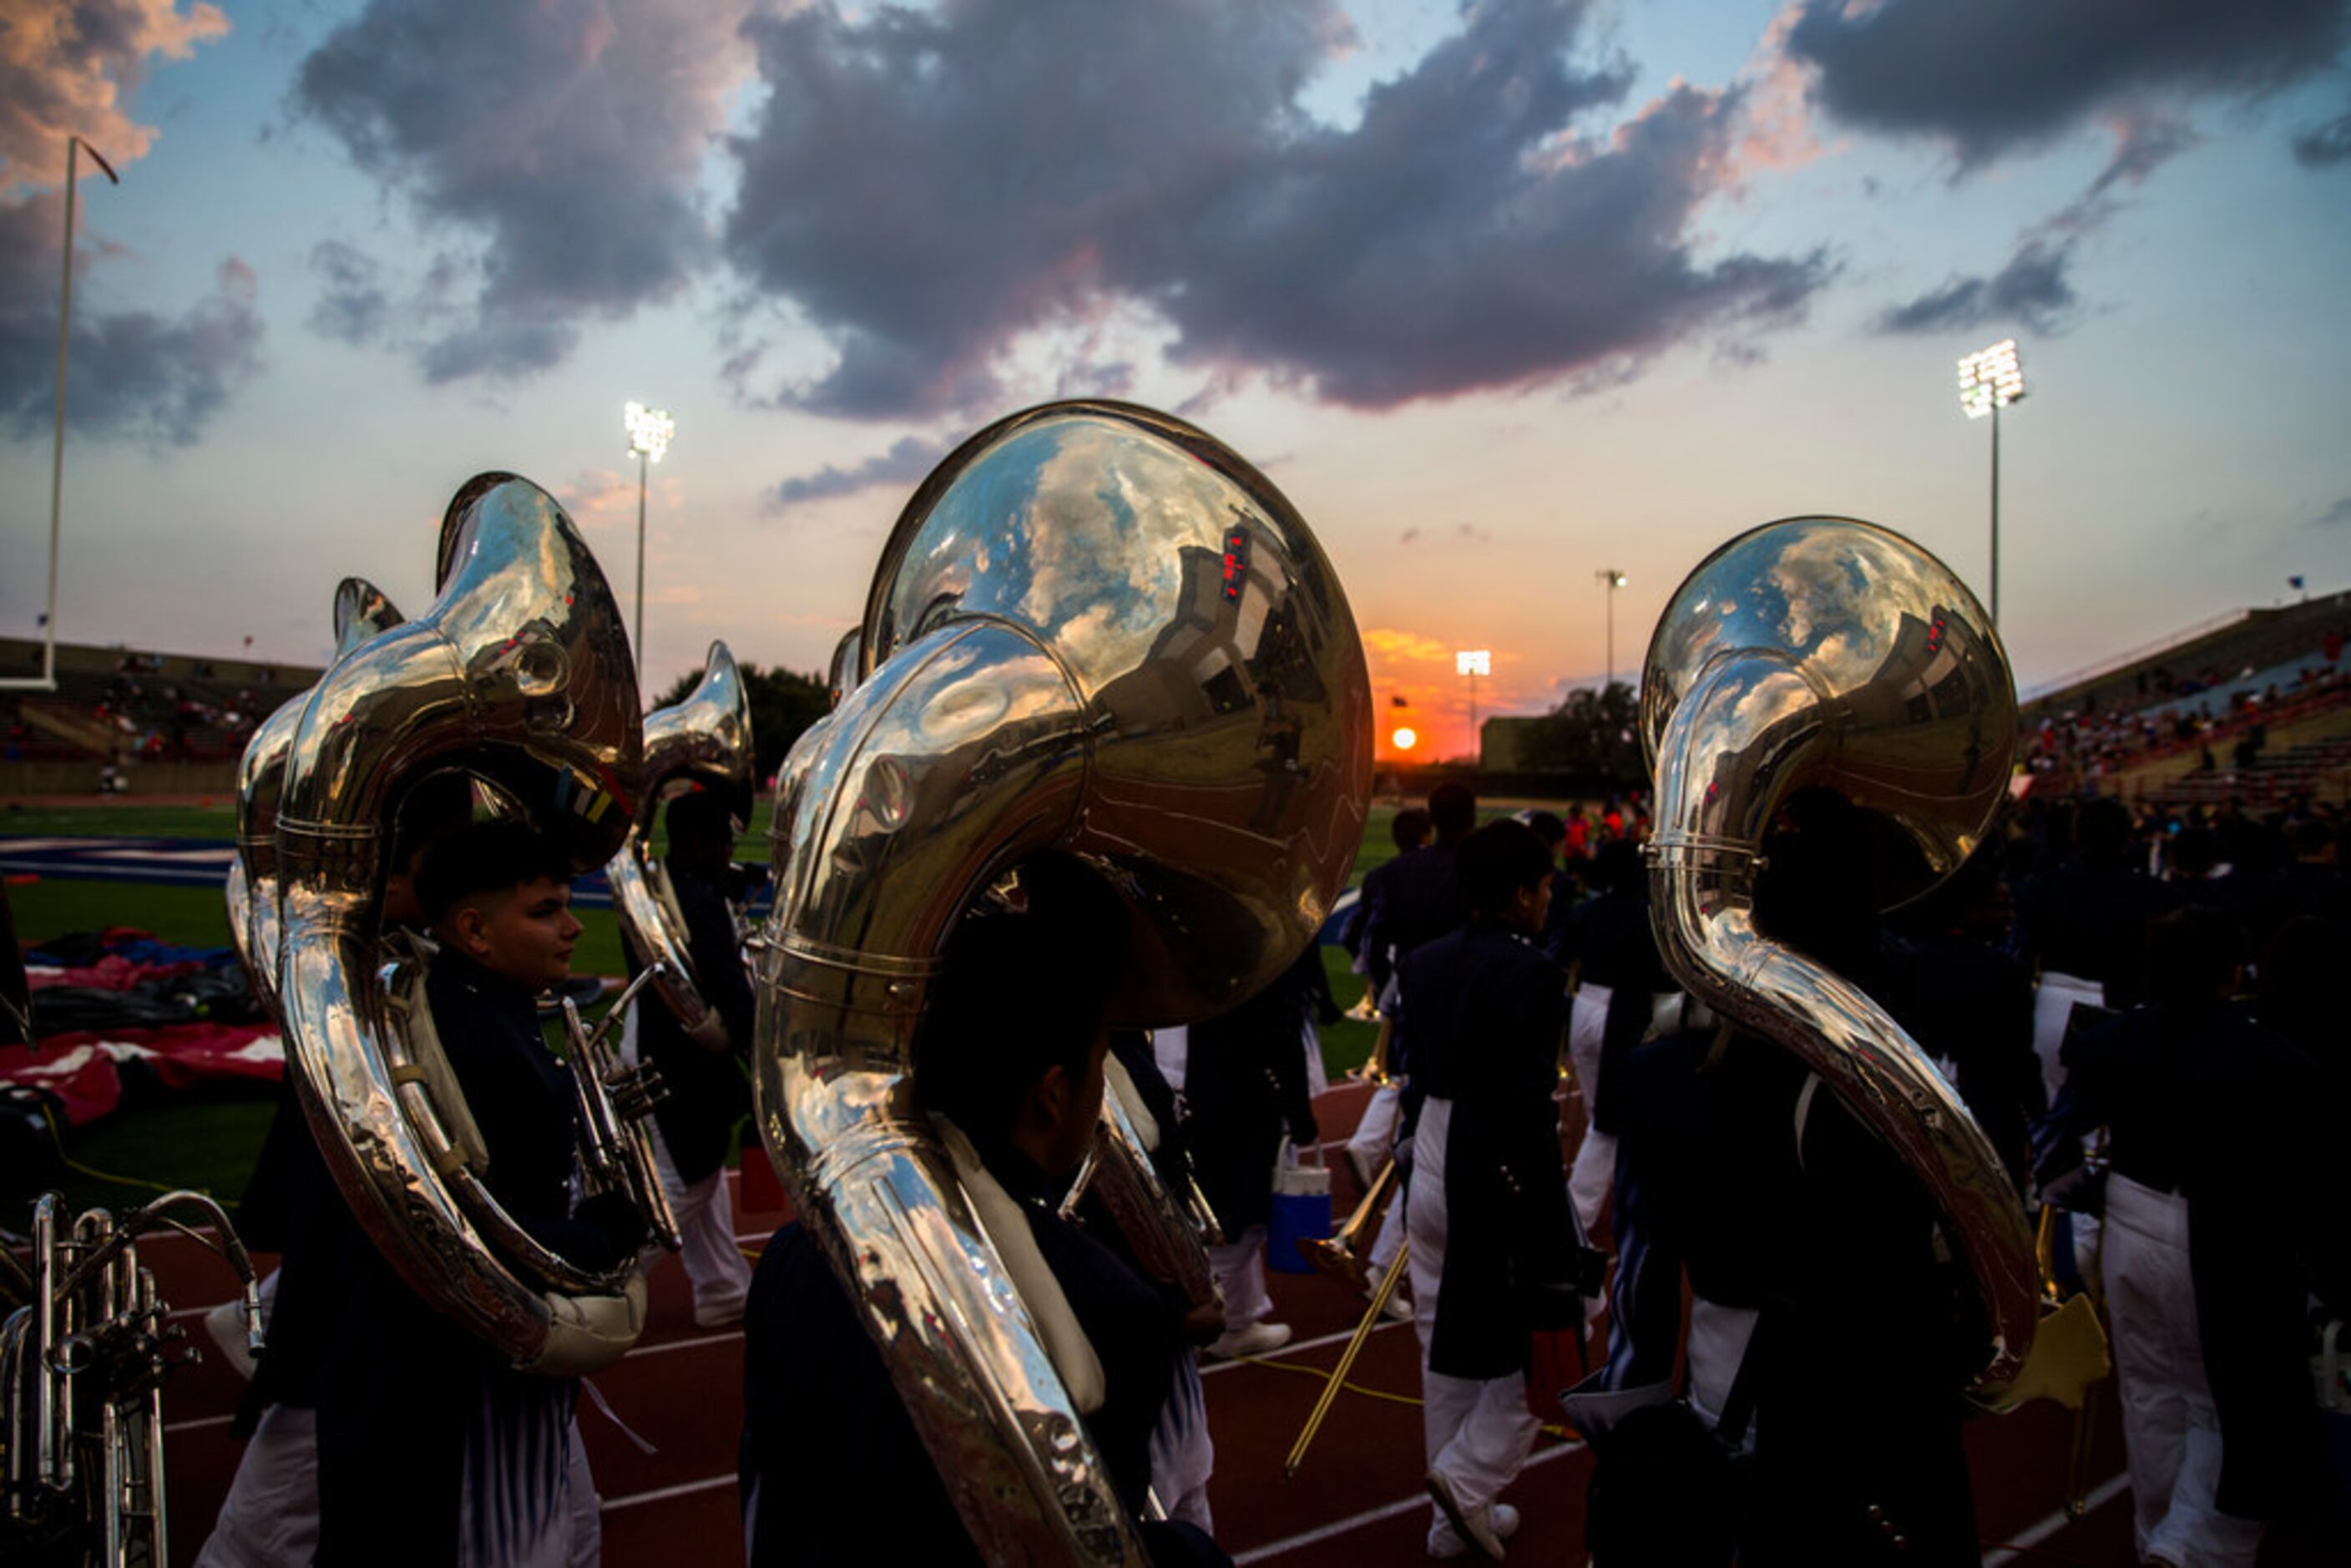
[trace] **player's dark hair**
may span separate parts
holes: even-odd
[[[1127,911],[1098,875],[1061,857],[1042,857],[1021,867],[1022,907],[983,904],[964,916],[949,938],[942,970],[933,982],[914,1051],[915,1100],[925,1110],[945,1114],[982,1145],[1008,1135],[1030,1088],[1055,1064],[1075,1076],[1084,1073],[1126,950]]]
[[[462,902],[485,894],[504,892],[541,878],[569,884],[573,869],[559,840],[517,819],[498,819],[471,824],[436,841],[428,852],[415,880],[416,894],[428,920],[437,922]]]
[[[1477,797],[1469,786],[1457,780],[1448,780],[1437,786],[1428,796],[1428,814],[1439,842],[1452,842],[1468,833],[1476,823]]]
[[[1457,853],[1457,877],[1461,897],[1473,921],[1494,918],[1508,911],[1517,893],[1537,887],[1552,873],[1551,852],[1535,831],[1516,820],[1503,819],[1483,824],[1462,840]]]

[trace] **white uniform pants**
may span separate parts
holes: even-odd
[[[317,1552],[319,1532],[316,1412],[273,1405],[265,1412],[245,1452],[212,1531],[194,1561],[196,1568],[271,1568],[310,1562]],[[577,1420],[569,1423],[566,1512],[558,1528],[540,1537],[528,1560],[533,1568],[596,1568],[601,1562],[601,1500],[594,1484]]]
[[[1408,1228],[1416,1328],[1422,1346],[1425,1447],[1429,1472],[1444,1476],[1463,1510],[1473,1515],[1490,1503],[1524,1467],[1540,1428],[1527,1406],[1524,1374],[1487,1380],[1460,1379],[1430,1371],[1427,1361],[1434,1336],[1447,1228],[1444,1175],[1451,1102],[1433,1097],[1425,1102],[1415,1138],[1415,1173],[1409,1195]],[[1431,1551],[1447,1552],[1457,1544],[1452,1528],[1440,1511],[1434,1515],[1427,1543]]]
[[[1599,1132],[1591,1120],[1595,1113],[1602,1045],[1613,990],[1607,987],[1586,982],[1572,998],[1569,1035],[1570,1055],[1586,1115],[1585,1131],[1570,1172],[1569,1195],[1584,1233],[1591,1234],[1613,1188],[1616,1144],[1614,1136]]]
[[[1223,1298],[1227,1331],[1237,1332],[1270,1317],[1274,1308],[1266,1287],[1264,1255],[1267,1233],[1266,1226],[1252,1226],[1227,1242],[1207,1248],[1212,1272]]]
[[[264,1412],[254,1436],[249,1439],[213,1530],[194,1561],[196,1568],[271,1568],[279,1563],[308,1563],[315,1554],[319,1533],[315,1411],[272,1406]]]
[[[671,1205],[681,1238],[680,1259],[691,1286],[695,1321],[701,1326],[714,1326],[740,1321],[752,1271],[735,1238],[734,1215],[724,1166],[690,1186],[680,1179],[657,1127],[653,1137],[658,1175]]]
[[[696,1324],[713,1326],[740,1321],[749,1284],[751,1270],[735,1239],[734,1216],[724,1166],[691,1186],[681,1179],[656,1124],[651,1128],[658,1176],[672,1207],[681,1238],[680,1258],[691,1288]],[[632,1002],[623,1026],[620,1054],[631,1066],[638,1063],[637,1011],[643,1000]]]
[[[1345,1147],[1361,1177],[1369,1180],[1393,1153],[1402,1092],[1401,1086],[1393,1081],[1378,1086],[1369,1100]]]
[[[2189,1261],[2189,1224],[2186,1200],[2114,1175],[2107,1183],[2105,1263],[2128,1471],[2135,1500],[2135,1531],[2138,1553],[2190,1568],[2229,1568],[2253,1563],[2262,1537],[2262,1524],[2219,1512],[2215,1502],[2221,1462],[2221,1435],[2205,1370]]]
[[[1214,1447],[1208,1426],[1196,1354],[1187,1351],[1182,1357],[1149,1448],[1152,1490],[1171,1520],[1181,1520],[1213,1536],[1214,1527],[1207,1488],[1214,1468]]]

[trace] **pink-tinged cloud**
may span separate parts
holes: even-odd
[[[0,198],[16,198],[28,189],[61,184],[66,171],[68,137],[77,134],[118,169],[144,156],[156,141],[156,131],[131,119],[129,101],[152,58],[184,59],[202,43],[226,36],[231,24],[216,5],[198,3],[183,13],[174,0],[12,0],[0,14]]]

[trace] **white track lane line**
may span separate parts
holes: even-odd
[[[731,1472],[723,1475],[603,1500],[600,1511],[609,1513],[632,1507],[690,1496],[737,1484],[737,1475]]]
[[[1234,1558],[1237,1568],[1269,1561],[1374,1524],[1420,1510],[1435,1507],[1426,1491],[1238,1553]],[[1550,1461],[1583,1451],[1584,1445],[1579,1440],[1572,1440],[1538,1451],[1530,1458],[1520,1473]]]
[[[180,1433],[231,1425],[235,1418],[233,1413],[217,1416],[189,1419],[165,1424],[162,1429],[167,1436]]]
[[[2070,1512],[2061,1508],[2011,1538],[2000,1548],[1982,1556],[1983,1568],[2002,1568],[2006,1564],[2019,1562],[2030,1551],[2077,1521]],[[2084,1519],[2130,1490],[2127,1474],[2116,1474],[2095,1487],[2086,1495]]]
[[[1200,1369],[1203,1376],[1236,1370],[1259,1363],[1279,1363],[1301,1353],[1333,1344],[1343,1344],[1353,1337],[1354,1330],[1351,1328],[1301,1342],[1290,1343],[1264,1356],[1227,1360],[1207,1361]],[[1408,1326],[1405,1321],[1384,1318],[1374,1329],[1374,1333],[1384,1330]]]

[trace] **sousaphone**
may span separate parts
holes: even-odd
[[[405,793],[426,779],[453,770],[557,837],[579,873],[608,862],[626,835],[643,789],[643,724],[632,663],[618,604],[573,522],[544,490],[508,474],[474,478],[452,500],[440,534],[436,601],[422,617],[387,631],[343,658],[309,697],[288,754],[276,833],[282,905],[280,967],[284,1031],[300,1099],[327,1165],[363,1228],[412,1290],[527,1369],[559,1374],[590,1372],[624,1354],[642,1328],[643,1277],[632,1264],[607,1271],[585,1270],[537,1243],[490,1197],[481,1179],[484,1154],[431,1029],[416,963],[385,965],[379,939],[390,828]]]
[[[1079,1416],[1102,1389],[1090,1346],[1051,1326],[1068,1315],[1016,1286],[937,1128],[911,1103],[914,1038],[947,936],[966,907],[1023,860],[1054,851],[1092,867],[1127,905],[1133,937],[1110,1021],[1148,1028],[1225,1012],[1278,976],[1310,941],[1345,881],[1366,819],[1373,720],[1362,643],[1335,574],[1303,521],[1270,481],[1220,443],[1184,421],[1132,405],[1090,401],[1047,405],[1006,418],[967,441],[916,490],[885,546],[859,628],[834,675],[841,704],[798,740],[785,765],[771,840],[778,895],[760,960],[757,1082],[759,1127],[803,1218],[845,1283],[974,1542],[991,1563],[1143,1563],[1142,1552]]]

